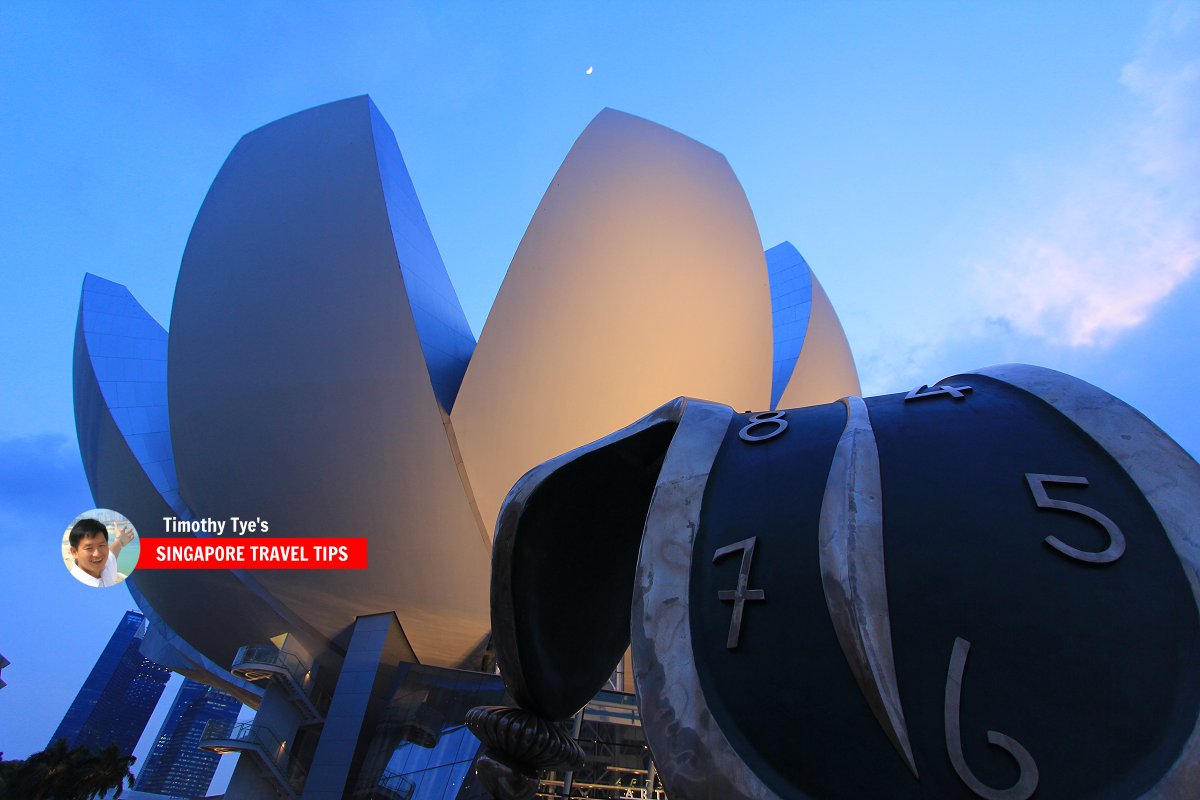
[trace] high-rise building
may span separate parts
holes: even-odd
[[[242,704],[229,694],[189,679],[184,681],[160,729],[144,766],[137,778],[138,790],[172,796],[200,796],[206,794],[220,758],[216,753],[200,749],[201,734],[207,724],[215,720],[233,726]]]
[[[165,687],[171,671],[143,657],[140,647],[146,632],[145,615],[129,610],[122,619],[50,740],[65,739],[70,747],[84,746],[96,750],[115,743],[122,754],[132,753]]]

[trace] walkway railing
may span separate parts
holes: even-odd
[[[232,673],[251,681],[275,678],[283,683],[306,716],[308,722],[323,722],[330,703],[330,697],[317,687],[311,667],[294,654],[282,651],[272,645],[252,645],[240,648],[235,655],[231,669]]]
[[[413,781],[401,774],[389,771],[385,771],[379,780],[369,796],[369,800],[410,800],[416,790],[416,785]]]
[[[306,775],[304,769],[297,763],[291,763],[285,744],[277,735],[266,726],[253,720],[234,723],[221,720],[212,720],[205,725],[200,738],[200,748],[219,753],[237,752],[254,754],[267,772],[291,799],[302,791]]]

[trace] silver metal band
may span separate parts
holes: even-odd
[[[871,710],[914,776],[918,777],[901,703],[893,653],[884,558],[883,527],[883,494],[879,456],[866,405],[861,397],[848,397],[841,399],[847,410],[847,423],[835,450],[823,498],[819,526],[819,552],[824,595],[837,638],[849,666]]]
[[[693,549],[703,495],[713,463],[734,414],[728,406],[689,400],[663,465],[647,517],[635,581],[631,625],[634,670],[644,731],[665,784],[675,800],[778,800],[778,796],[764,784],[735,751],[711,714],[702,690],[694,660],[689,615],[689,588]]]
[[[1018,388],[1044,401],[1074,423],[1114,458],[1139,489],[1155,512],[1183,566],[1196,604],[1200,610],[1200,464],[1160,429],[1139,412],[1113,396],[1082,380],[1048,369],[1026,365],[1009,364],[989,367],[969,373],[990,377]],[[1140,800],[1187,800],[1196,796],[1196,787],[1200,785],[1200,722],[1200,717],[1177,760],[1153,789],[1143,795]]]

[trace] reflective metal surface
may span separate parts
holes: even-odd
[[[462,319],[393,138],[366,96],[326,104],[273,122],[243,136],[224,162],[198,213],[183,256],[171,314],[168,382],[171,433],[182,498],[197,516],[218,519],[260,517],[270,523],[270,535],[289,537],[354,535],[370,537],[370,570],[363,572],[329,570],[319,577],[286,570],[260,571],[254,578],[267,594],[332,641],[363,611],[394,610],[420,662],[451,666],[466,664],[487,634],[488,546],[470,505],[443,419],[469,348]],[[195,612],[153,594],[167,622]],[[278,628],[233,643],[234,648],[280,633]],[[243,613],[252,617],[263,603],[254,602]]]
[[[1016,784],[1006,789],[996,789],[988,786],[978,779],[966,763],[962,750],[961,727],[961,701],[963,677],[970,646],[969,642],[961,638],[956,638],[947,674],[944,705],[944,718],[947,752],[956,772],[971,791],[986,800],[1027,800],[1037,788],[1039,776],[1037,766],[1033,758],[1021,744],[1005,734],[989,730],[987,736],[989,743],[1008,752],[1017,762],[1020,772]]]
[[[444,411],[449,413],[476,344],[427,222],[393,132],[374,104],[369,104],[371,132],[374,143],[379,176],[399,269],[404,276],[403,285],[434,392]]]
[[[580,134],[555,174],[526,229],[489,314],[451,416],[482,518],[491,531],[507,491],[523,473],[540,463],[618,429],[671,398],[683,395],[727,403],[737,408],[769,408],[772,361],[771,296],[760,235],[742,186],[724,156],[701,142],[632,114],[605,108]],[[820,384],[826,376],[813,370],[809,379]]]
[[[89,274],[84,277],[76,336],[76,382],[81,383],[89,370],[94,376],[100,395],[95,405],[83,396],[77,397],[77,428],[86,453],[97,437],[95,414],[107,411],[123,436],[124,442],[149,481],[175,515],[184,517],[189,513],[180,498],[169,425],[167,402],[167,333],[122,285]],[[93,484],[99,481],[94,459],[85,458],[85,467]]]
[[[866,405],[860,396],[842,399],[847,411],[846,426],[835,451],[822,504],[819,528],[819,546],[822,582],[826,601],[840,647],[873,714],[914,775],[918,775],[900,700],[893,650],[884,557],[883,528],[883,494],[878,453]]]
[[[505,706],[483,706],[470,709],[465,718],[466,725],[492,752],[505,760],[536,769],[572,769],[582,765],[585,756],[577,742],[563,731],[560,726],[521,709]]]
[[[118,285],[89,277],[88,333],[96,362],[75,370],[81,447],[95,494],[148,527],[165,516],[223,519],[252,515],[270,522],[274,536],[366,535],[372,538],[370,573],[297,578],[287,572],[172,575],[141,581],[141,601],[176,631],[157,640],[170,659],[226,667],[236,647],[287,630],[306,636],[315,653],[336,640],[357,613],[393,608],[422,663],[478,667],[487,639],[486,577],[492,526],[501,501],[516,475],[536,462],[607,431],[664,398],[683,391],[760,409],[779,396],[772,389],[771,283],[753,214],[736,178],[722,154],[660,125],[610,109],[601,112],[575,143],[530,222],[491,315],[478,353],[391,130],[365,95],[302,111],[247,133],[230,152],[196,216],[176,288],[170,338]],[[804,262],[789,244],[771,252],[794,258],[776,286],[797,315],[786,328],[800,337],[788,384],[839,396],[857,377],[837,316]]]
[[[770,411],[766,412],[760,412],[750,415],[748,424],[739,431],[739,436],[743,441],[754,443],[766,441],[783,433],[788,427],[784,411]]]
[[[812,274],[806,261],[790,242],[784,242],[765,251],[765,256],[770,283],[774,340],[774,357],[770,408],[776,408],[793,373],[796,362],[804,346],[812,308]]]
[[[722,590],[718,592],[718,600],[732,602],[731,622],[726,646],[730,649],[735,649],[739,642],[744,609],[746,601],[762,601],[766,599],[765,592],[760,589],[748,589],[748,583],[757,537],[749,538],[717,550],[711,560],[714,564],[724,557],[741,551],[742,555],[739,568],[737,588],[733,590]]]
[[[852,352],[837,314],[815,273],[810,270],[812,304],[802,349],[795,363],[782,395],[773,407],[794,408],[833,402],[844,396],[862,394]],[[747,408],[756,406],[735,406],[739,408]]]
[[[908,392],[904,398],[905,402],[921,399],[942,396],[947,396],[957,400],[963,399],[965,395],[974,389],[970,386],[953,386],[942,384],[931,386],[924,384]]]
[[[1168,436],[1139,412],[1113,396],[1084,381],[1052,370],[1020,364],[1009,364],[984,368],[976,372],[1011,384],[1045,401],[1077,425],[1111,455],[1134,482],[1153,508],[1183,566],[1196,604],[1200,604],[1200,465]],[[1200,719],[1197,720],[1185,747],[1169,770],[1153,789],[1142,796],[1141,800],[1191,800],[1200,784]]]
[[[76,427],[82,459],[93,498],[100,506],[119,509],[146,535],[163,535],[163,517],[192,518],[191,512],[180,496],[169,427],[167,403],[167,334],[124,286],[88,274],[84,278],[75,338],[73,380]],[[237,694],[242,701],[256,707],[258,699],[244,686],[235,686],[224,670],[239,644],[263,638],[263,629],[305,629],[304,622],[267,603],[256,616],[245,612],[260,605],[258,584],[246,573],[223,570],[200,571],[184,577],[170,572],[145,570],[134,573],[127,585],[137,603],[154,622],[145,642],[157,661],[193,678]],[[196,608],[205,608],[207,615],[195,614]],[[212,625],[212,618],[222,619],[222,625]]]
[[[1057,509],[1080,514],[1096,522],[1107,532],[1108,544],[1102,551],[1091,551],[1083,550],[1067,544],[1054,535],[1046,536],[1045,543],[1065,556],[1088,563],[1099,564],[1107,564],[1118,560],[1125,552],[1125,538],[1119,528],[1109,517],[1090,507],[1077,503],[1049,498],[1044,484],[1051,483],[1088,486],[1087,478],[1079,476],[1068,476],[1027,473],[1025,476],[1038,508]]]
[[[502,507],[494,541],[491,592],[492,614],[492,639],[507,689],[520,705],[552,718],[566,718],[585,704],[602,686],[629,644],[626,637],[615,652],[606,652],[591,638],[580,647],[562,655],[567,660],[562,669],[580,673],[594,672],[599,676],[593,686],[585,679],[577,690],[564,691],[561,687],[537,682],[529,662],[553,657],[555,637],[564,634],[561,630],[535,630],[529,638],[534,642],[528,653],[523,645],[522,627],[534,623],[529,617],[529,600],[516,584],[514,565],[520,544],[521,524],[539,489],[559,470],[592,454],[633,439],[659,425],[676,423],[695,402],[679,398],[657,409],[636,422],[610,435],[544,463],[525,474],[512,488]],[[595,585],[589,608],[596,625],[615,625],[626,631],[625,619],[607,621],[598,609],[597,594],[605,588]],[[582,536],[577,520],[570,532],[562,531],[559,536]],[[612,589],[627,598],[629,588],[619,586]],[[557,602],[554,598],[537,597],[532,600],[540,603]],[[606,497],[602,502],[615,503],[619,498]],[[534,647],[546,645],[539,653]]]
[[[695,534],[699,522],[701,503],[711,468],[733,416],[732,408],[689,399],[664,462],[647,519],[636,576],[631,626],[634,668],[643,725],[663,781],[673,800],[776,800],[777,796],[745,764],[714,720],[701,689],[694,659],[689,617],[689,584]]]

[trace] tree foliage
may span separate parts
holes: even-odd
[[[133,787],[134,776],[130,769],[136,758],[131,755],[121,755],[116,745],[110,745],[95,752],[84,747],[70,748],[65,739],[59,739],[41,752],[32,755],[23,761],[0,762],[0,800],[93,800],[114,789],[114,797],[120,797],[126,786]]]

